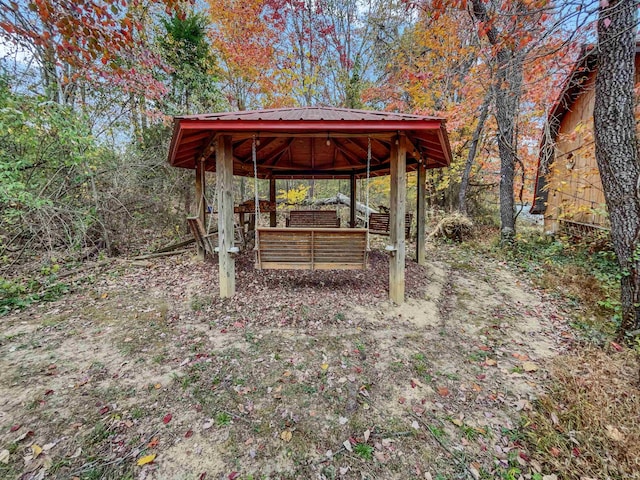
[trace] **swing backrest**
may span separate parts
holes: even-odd
[[[386,235],[390,235],[390,213],[371,213],[369,216],[369,231],[371,234]],[[405,238],[409,240],[413,213],[406,213],[405,218]]]
[[[337,215],[337,210],[295,210],[290,212],[286,225],[290,227],[329,228],[340,228],[340,220]]]

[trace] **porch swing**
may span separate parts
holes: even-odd
[[[256,137],[253,136],[252,155],[254,170],[255,212],[256,224],[255,237],[256,269],[337,270],[365,270],[368,264],[369,242],[368,228],[287,227],[283,228],[271,227],[260,227],[260,211],[258,197],[258,174],[256,148]],[[367,159],[367,208],[369,205],[369,183],[371,156],[371,140],[369,137]]]

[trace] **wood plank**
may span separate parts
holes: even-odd
[[[224,298],[232,297],[235,293],[235,261],[229,250],[234,244],[234,237],[235,233],[234,220],[233,175],[233,156],[231,140],[231,136],[219,136],[217,140],[216,155],[216,171],[218,186],[218,216],[219,274],[220,296]]]
[[[426,168],[422,163],[418,168],[417,173],[417,204],[416,208],[417,216],[416,258],[417,263],[421,265],[426,265]]]
[[[389,261],[389,295],[391,300],[397,304],[403,304],[405,295],[405,234],[406,192],[406,143],[404,135],[399,135],[396,142],[392,142],[390,158],[391,162],[390,172],[391,176],[390,207],[390,241],[395,250],[392,254]]]

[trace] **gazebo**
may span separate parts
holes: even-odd
[[[233,176],[244,176],[270,180],[270,202],[275,203],[275,179],[350,179],[350,228],[355,227],[356,180],[370,176],[391,175],[389,236],[390,240],[389,298],[398,304],[404,301],[406,174],[415,170],[418,174],[417,231],[417,262],[425,263],[425,213],[426,169],[448,166],[452,158],[444,118],[383,112],[321,107],[307,107],[219,113],[175,117],[173,135],[169,151],[169,162],[172,166],[195,170],[196,199],[202,198],[205,186],[205,171],[216,172],[218,195],[218,234],[220,297],[232,297],[235,292],[234,219]],[[275,227],[276,216],[272,212],[270,226]],[[198,212],[204,225],[204,208]]]

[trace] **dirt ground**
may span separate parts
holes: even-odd
[[[371,269],[364,272],[257,272],[249,252],[237,260],[237,297],[226,301],[217,300],[217,265],[187,254],[137,264],[119,263],[85,281],[56,303],[44,303],[0,319],[0,478],[279,479],[358,479],[555,478],[532,460],[521,442],[520,425],[522,414],[542,392],[548,361],[562,352],[570,335],[563,311],[506,265],[455,246],[430,247],[426,267],[407,261],[407,303],[397,307],[387,302],[387,257],[378,251],[371,255]]]

